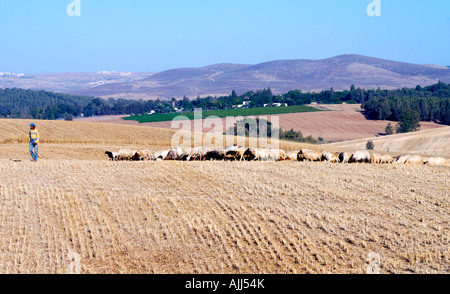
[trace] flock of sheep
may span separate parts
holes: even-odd
[[[340,163],[363,163],[386,164],[426,164],[436,166],[440,166],[447,165],[447,159],[440,157],[422,157],[418,155],[406,155],[395,157],[375,153],[371,153],[365,150],[352,153],[348,152],[335,153],[323,151],[321,152],[305,149],[297,151],[286,152],[280,149],[252,148],[248,148],[236,146],[228,146],[230,147],[210,148],[196,148],[184,150],[179,147],[174,147],[168,150],[153,152],[147,149],[134,150],[128,149],[122,149],[117,152],[106,151],[105,153],[112,161],[133,161],[150,160],[154,161],[167,160],[190,161],[209,161],[213,160],[244,161],[283,161],[287,160],[294,161],[324,161]]]

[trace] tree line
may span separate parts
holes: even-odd
[[[230,95],[201,97],[192,100],[185,96],[181,99],[161,100],[150,100],[108,99],[70,95],[45,91],[41,91],[18,89],[0,89],[0,117],[44,119],[51,120],[83,116],[86,117],[102,115],[138,115],[150,113],[169,113],[179,111],[193,111],[196,107],[205,110],[220,110],[231,109],[247,101],[245,107],[254,108],[281,103],[289,106],[309,104],[313,102],[320,104],[333,104],[348,103],[361,104],[368,119],[400,121],[401,116],[405,113],[411,111],[417,112],[421,121],[434,121],[450,125],[450,84],[441,82],[427,87],[405,88],[393,90],[371,89],[367,90],[351,86],[349,90],[336,91],[332,88],[318,92],[303,92],[297,89],[284,94],[274,95],[270,88],[254,91],[249,91],[238,96],[234,89]]]

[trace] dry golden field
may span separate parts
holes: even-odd
[[[440,156],[450,158],[450,126],[433,129],[410,133],[390,135],[376,138],[372,138],[375,148],[375,152],[380,152],[398,154],[408,153],[409,154],[416,154],[424,156]],[[361,139],[335,143],[329,144],[327,148],[347,150],[358,150],[365,149],[365,146],[369,137],[364,139]]]
[[[418,165],[386,165],[289,162],[110,162],[104,154],[104,150],[143,145],[155,150],[169,147],[172,131],[130,126],[120,126],[89,123],[37,122],[43,140],[39,150],[43,156],[37,163],[29,161],[26,140],[28,121],[0,120],[0,273],[66,273],[73,269],[73,256],[79,257],[80,273],[366,273],[374,253],[379,257],[380,273],[450,273],[450,214],[448,194],[449,190],[450,168]],[[294,150],[302,146],[292,143],[282,143],[282,148]]]

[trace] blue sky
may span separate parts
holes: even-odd
[[[381,16],[368,17],[366,8],[373,0],[275,0],[158,0],[81,0],[81,16],[69,17],[65,10],[72,0],[1,0],[0,5],[0,72],[33,73],[68,72],[93,72],[103,70],[110,70],[130,72],[149,72],[181,67],[196,67],[219,63],[240,63],[251,64],[280,59],[318,59],[351,53],[414,63],[450,65],[450,0],[421,1],[417,0],[381,0]]]

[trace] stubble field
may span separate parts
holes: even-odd
[[[51,160],[35,163],[1,160],[0,165],[0,218],[0,273],[67,273],[72,263],[71,256],[79,255],[80,273],[365,273],[369,264],[369,254],[379,254],[382,273],[449,273],[449,208],[447,183],[448,169],[439,167],[405,166],[339,165],[326,163],[184,162],[141,162],[121,163],[102,161]]]
[[[104,149],[134,146],[139,143],[156,150],[167,146],[173,133],[138,127],[56,122],[37,122],[46,138],[40,147],[43,157],[36,163],[29,161],[22,131],[27,121],[0,121],[0,128],[4,129],[0,151],[0,273],[66,273],[75,271],[82,273],[363,273],[374,268],[374,255],[382,273],[450,273],[448,180],[450,168],[419,165],[386,165],[291,162],[110,162],[104,154]],[[296,149],[303,145],[283,143],[285,149]],[[77,140],[70,137],[71,132],[77,132]]]

